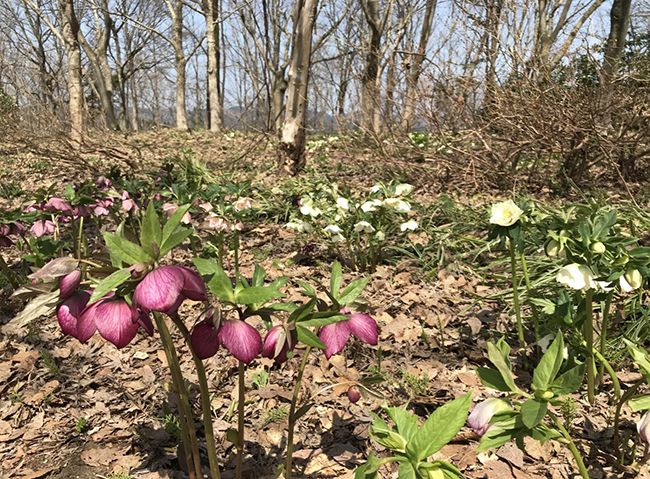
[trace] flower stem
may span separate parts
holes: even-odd
[[[520,254],[520,259],[524,280],[526,287],[527,298],[530,298],[532,289],[526,258],[524,254]],[[534,326],[535,342],[538,343],[540,339],[540,329],[539,322],[537,314],[537,310],[534,304],[531,305],[532,313],[533,324]]]
[[[593,353],[600,363],[601,367],[605,369],[610,376],[612,381],[616,402],[620,401],[621,393],[620,384],[615,372],[608,360],[596,349],[594,349]]]
[[[628,389],[625,392],[617,403],[616,408],[614,419],[614,435],[613,433],[614,450],[618,450],[620,445],[620,416],[623,405],[627,403],[636,393],[638,389],[641,385],[645,383],[645,379],[641,379],[635,383]]]
[[[519,342],[522,349],[526,346],[524,333],[521,314],[519,299],[517,268],[516,252],[514,243],[512,239],[510,239],[509,244],[511,264],[511,275],[513,295],[513,304],[514,306],[517,324],[517,330]]]
[[[241,361],[239,361],[238,372],[238,428],[237,447],[236,468],[235,475],[236,479],[241,479],[242,477],[244,444],[245,435],[244,426],[245,400],[245,364]]]
[[[608,293],[602,312],[601,330],[599,339],[600,341],[599,352],[604,358],[606,349],[607,335],[609,324],[609,315],[611,304],[612,299],[614,291],[613,290]],[[602,383],[603,378],[604,374],[605,363],[601,361],[599,369],[598,380],[599,384]]]
[[[593,355],[594,350],[593,343],[593,306],[592,302],[593,298],[593,289],[587,289],[585,296],[585,318],[583,332],[586,341],[587,357],[587,366],[586,370],[587,376],[587,391],[589,403],[593,406],[595,401],[595,365]]]
[[[576,462],[580,474],[583,479],[590,479],[589,474],[581,455],[576,445],[568,431],[560,419],[554,414],[549,411],[549,414],[553,421],[555,425],[558,429],[567,442],[570,450]]]
[[[172,377],[173,384],[179,399],[179,422],[184,435],[187,439],[186,450],[186,459],[188,463],[188,472],[191,478],[196,478],[197,474],[202,476],[201,467],[201,463],[196,432],[192,417],[192,413],[189,401],[189,395],[184,380],[172,338],[164,319],[160,313],[153,312],[156,323],[166,355]]]
[[[172,319],[184,338],[193,358],[197,372],[199,384],[204,427],[211,479],[220,479],[219,463],[216,451],[216,445],[212,421],[210,400],[208,383],[205,368],[203,362],[197,355],[192,347],[189,331],[180,319],[177,317]]]
[[[307,346],[299,367],[298,373],[294,387],[290,408],[288,419],[287,449],[284,474],[285,479],[291,479],[292,473],[294,441],[294,434],[296,422],[295,412],[301,389],[302,378],[308,359],[312,347]]]
[[[0,253],[0,270],[10,284],[14,290],[18,289],[20,285],[17,277],[14,272],[13,272],[5,261],[2,255]]]

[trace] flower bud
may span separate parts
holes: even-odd
[[[261,353],[261,356],[271,359],[275,359],[276,364],[281,364],[287,360],[287,355],[288,351],[292,350],[296,341],[295,332],[290,339],[287,335],[286,329],[283,326],[279,325],[271,328],[265,337]]]
[[[207,318],[196,324],[193,329],[190,337],[192,348],[196,354],[201,359],[206,359],[213,356],[217,353],[219,346],[219,341],[216,328],[212,318]]]
[[[347,391],[347,396],[351,403],[357,403],[361,398],[361,394],[359,390],[356,386],[350,386]]]
[[[545,247],[545,252],[548,256],[553,258],[560,256],[564,253],[564,249],[558,241],[552,239],[548,241]]]
[[[597,254],[599,255],[604,253],[606,251],[606,247],[605,246],[602,242],[599,241],[592,244],[590,248],[592,253]]]
[[[624,275],[619,278],[619,283],[622,291],[627,292],[631,292],[641,287],[643,283],[643,278],[640,273],[638,269],[629,269]]]
[[[490,426],[490,422],[493,416],[499,413],[511,410],[510,405],[504,400],[497,398],[489,398],[476,405],[469,416],[467,422],[470,428],[472,428],[477,435],[482,436],[487,431]]]

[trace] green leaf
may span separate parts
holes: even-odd
[[[468,393],[440,407],[434,411],[408,443],[407,448],[410,457],[415,458],[420,461],[428,457],[436,452],[453,439],[464,425],[467,418],[471,401],[471,393]]]
[[[252,285],[257,287],[265,285],[264,284],[264,280],[266,273],[264,269],[261,265],[257,264],[255,264],[254,272],[252,280]]]
[[[515,392],[519,392],[519,388],[515,385],[513,376],[510,367],[510,363],[508,358],[509,346],[504,342],[500,342],[496,345],[490,342],[488,344],[488,358],[497,369],[501,375],[503,381],[510,391]],[[503,345],[506,345],[505,349]]]
[[[521,407],[521,416],[523,424],[528,428],[531,429],[538,425],[544,418],[548,409],[548,404],[546,401],[542,401],[532,398],[524,402]]]
[[[292,312],[288,318],[289,322],[295,321],[294,322],[304,321],[302,320],[310,317],[310,313],[312,312],[317,300],[314,298],[307,302],[303,304]]]
[[[207,284],[208,289],[218,298],[223,301],[235,304],[235,296],[231,281],[227,274],[225,272],[219,265],[215,263],[216,269],[212,278]]]
[[[192,229],[180,227],[173,231],[171,235],[165,240],[163,240],[162,245],[160,249],[160,257],[165,255],[175,247],[182,243],[182,242],[192,234]]]
[[[298,341],[311,347],[321,349],[325,349],[325,346],[322,342],[312,331],[307,328],[297,324],[296,330],[297,336]]]
[[[491,426],[481,438],[477,450],[478,453],[497,448],[510,441],[521,434],[521,430],[517,428],[506,428],[498,426]]]
[[[503,378],[499,372],[495,369],[482,367],[478,367],[476,371],[483,385],[489,388],[505,392],[512,392],[511,388],[506,384]]]
[[[549,440],[559,439],[562,435],[560,432],[543,424],[540,424],[533,429],[530,433],[530,436],[543,444]]]
[[[413,436],[417,431],[417,417],[402,407],[389,407],[385,409],[390,418],[394,421],[398,432],[407,442],[410,441]]]
[[[341,293],[340,297],[337,299],[339,304],[343,306],[348,305],[354,302],[359,296],[370,280],[367,278],[359,278],[359,279],[352,281]]]
[[[105,232],[103,236],[107,247],[112,257],[116,258],[124,263],[131,265],[138,263],[150,264],[154,259],[148,254],[138,245],[117,234]]]
[[[334,312],[327,312],[327,315],[321,316],[322,313],[316,313],[311,315],[311,319],[299,320],[300,324],[305,327],[320,327],[342,321],[347,319],[347,317],[338,313]]]
[[[340,263],[337,261],[332,264],[330,283],[330,292],[334,297],[338,297],[340,289],[342,282],[342,268]]]
[[[383,463],[372,452],[367,459],[366,463],[356,469],[354,479],[375,479],[377,476],[377,472]]]
[[[98,283],[95,287],[92,295],[88,303],[91,304],[102,298],[102,297],[122,284],[131,277],[131,272],[129,268],[125,268],[116,271]]]
[[[390,428],[386,422],[377,415],[371,412],[373,419],[370,430],[371,436],[376,442],[392,451],[401,452],[405,452],[407,444],[407,441],[397,432]]]
[[[260,286],[251,286],[253,287],[248,287],[237,292],[235,296],[237,304],[249,305],[254,304],[262,304],[273,299],[285,297],[285,294],[273,288]]]
[[[642,411],[650,409],[650,394],[645,394],[647,395],[638,396],[631,398],[628,402],[629,407],[635,412]]]
[[[162,245],[166,244],[174,232],[180,224],[181,220],[184,215],[189,209],[190,205],[181,206],[169,217],[162,230],[161,248],[162,250]]]
[[[416,471],[413,466],[410,462],[401,462],[399,467],[398,474],[398,479],[417,479]]]
[[[646,382],[650,382],[650,361],[646,352],[627,339],[623,339],[632,358],[637,365],[640,369],[646,380]]]
[[[302,291],[306,296],[314,298],[318,295],[315,289],[307,282],[303,280],[296,280],[297,284],[302,288]]]
[[[150,201],[143,216],[140,235],[140,244],[145,251],[154,258],[159,253],[162,240],[162,230],[160,224],[159,218],[156,212],[152,201]]]
[[[215,260],[197,257],[191,258],[198,271],[202,276],[210,276],[223,269],[219,265]]]
[[[582,384],[585,371],[585,364],[580,364],[572,368],[561,375],[554,380],[550,387],[554,394],[559,395],[563,395],[572,393],[578,390]]]
[[[559,371],[563,361],[563,355],[564,345],[562,333],[558,332],[555,338],[541,359],[538,365],[535,369],[533,375],[532,389],[535,391],[543,391],[547,390]]]

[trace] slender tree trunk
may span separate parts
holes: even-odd
[[[631,0],[613,0],[610,15],[610,30],[605,49],[603,67],[603,86],[608,89],[618,70],[618,66],[623,52],[629,27],[631,6]]]
[[[176,0],[172,13],[173,29],[172,43],[174,50],[176,73],[175,100],[176,120],[176,128],[180,130],[188,130],[188,126],[186,108],[186,68],[187,60],[183,48],[183,4],[182,0]]]
[[[208,92],[208,122],[209,130],[213,132],[220,132],[223,127],[223,119],[222,104],[220,96],[220,74],[219,21],[219,9],[218,0],[204,0],[203,5],[203,9],[206,20],[207,60]]]
[[[361,97],[362,127],[369,132],[378,133],[379,125],[375,124],[377,119],[376,110],[379,105],[380,93],[378,76],[380,64],[382,29],[380,25],[381,21],[379,17],[379,0],[360,0],[362,5],[363,9],[369,29],[369,36],[368,41],[365,67],[361,80],[362,88]]]
[[[426,50],[431,34],[435,12],[437,4],[437,0],[427,0],[420,35],[417,52],[411,60],[406,79],[406,83],[405,104],[402,117],[402,128],[408,131],[413,125],[415,113],[416,95],[417,87],[423,68],[423,63],[425,58]]]
[[[283,123],[284,103],[285,95],[287,88],[287,81],[285,78],[285,73],[284,69],[280,69],[275,72],[272,88],[272,114],[274,118],[274,124],[276,132],[281,132]]]
[[[132,131],[139,131],[140,128],[139,123],[138,96],[137,87],[137,82],[134,76],[132,76],[129,82],[130,86],[129,90],[131,98],[129,103],[130,111],[130,127]]]
[[[84,103],[81,66],[81,51],[78,39],[79,29],[79,24],[75,12],[73,0],[59,0],[62,14],[62,33],[67,52],[68,64],[68,77],[67,81],[68,85],[69,101],[70,127],[70,137],[74,145],[79,146],[83,140],[84,126],[83,103]]]
[[[287,100],[285,114],[285,120],[282,128],[279,149],[279,158],[280,166],[295,175],[305,166],[305,124],[307,109],[307,97],[310,73],[313,30],[316,18],[317,0],[296,0],[293,15],[293,21],[294,29],[292,37],[291,56],[288,78]]]

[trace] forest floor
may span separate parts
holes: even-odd
[[[355,346],[329,360],[314,354],[305,371],[303,394],[314,398],[315,405],[298,423],[296,445],[296,478],[350,478],[371,451],[381,454],[383,450],[368,439],[371,416],[385,402],[391,405],[407,404],[422,417],[464,392],[473,391],[475,401],[493,394],[481,385],[474,369],[486,363],[486,343],[514,330],[510,309],[495,296],[505,285],[477,272],[475,266],[486,258],[448,250],[426,269],[414,258],[402,258],[369,274],[370,280],[362,298],[380,327],[379,348]],[[62,479],[106,477],[147,479],[181,476],[163,405],[168,401],[169,380],[165,358],[155,337],[141,335],[122,351],[96,337],[84,345],[62,334],[54,317],[42,317],[24,329],[11,322],[23,303],[4,294],[0,298],[0,478]],[[0,181],[4,186],[0,203],[15,204],[43,186],[59,191],[67,184],[118,168],[127,175],[145,175],[164,162],[180,158],[188,148],[213,171],[269,186],[281,180],[275,175],[273,149],[264,139],[234,135],[213,140],[205,133],[182,134],[169,131],[126,138],[116,136],[108,143],[90,147],[79,157],[70,155],[64,144],[43,147],[0,144]],[[433,203],[444,193],[483,219],[490,203],[509,194],[484,188],[489,173],[456,169],[417,154],[397,159],[371,155],[371,150],[342,148],[310,156],[310,166],[329,180],[365,188],[395,176],[416,186],[416,200],[422,204]],[[286,437],[286,416],[298,358],[278,367],[269,360],[257,360],[247,372],[246,383],[248,387],[245,477],[271,479],[282,460]],[[469,478],[507,479],[576,477],[568,449],[556,442],[525,441],[525,453],[512,442],[487,453],[476,454],[477,438],[468,427],[436,455],[453,463]],[[306,247],[281,225],[270,222],[247,226],[243,239],[242,271],[249,272],[259,261],[271,277],[284,276],[316,282],[327,281],[331,259]],[[611,410],[603,393],[592,408],[581,395],[574,398],[579,409],[589,411],[572,424],[593,479],[635,477],[631,471],[617,470],[609,447]],[[206,361],[220,458],[231,472],[235,451],[224,433],[236,424],[236,361],[222,350]],[[351,404],[346,395],[346,383],[372,368],[379,368],[386,381],[376,387],[379,395]],[[187,379],[194,385],[197,380],[188,354],[181,354]],[[633,416],[626,409],[622,428],[626,436],[635,434]],[[623,370],[620,380],[632,384],[639,375]],[[551,192],[540,188],[533,196],[549,198]],[[381,477],[396,477],[396,472],[386,469]],[[518,378],[525,382],[527,373],[518,368]],[[11,189],[22,192],[13,197],[5,193]],[[360,275],[347,271],[346,281]],[[469,235],[480,238],[484,230]],[[646,470],[636,477],[650,477]]]

